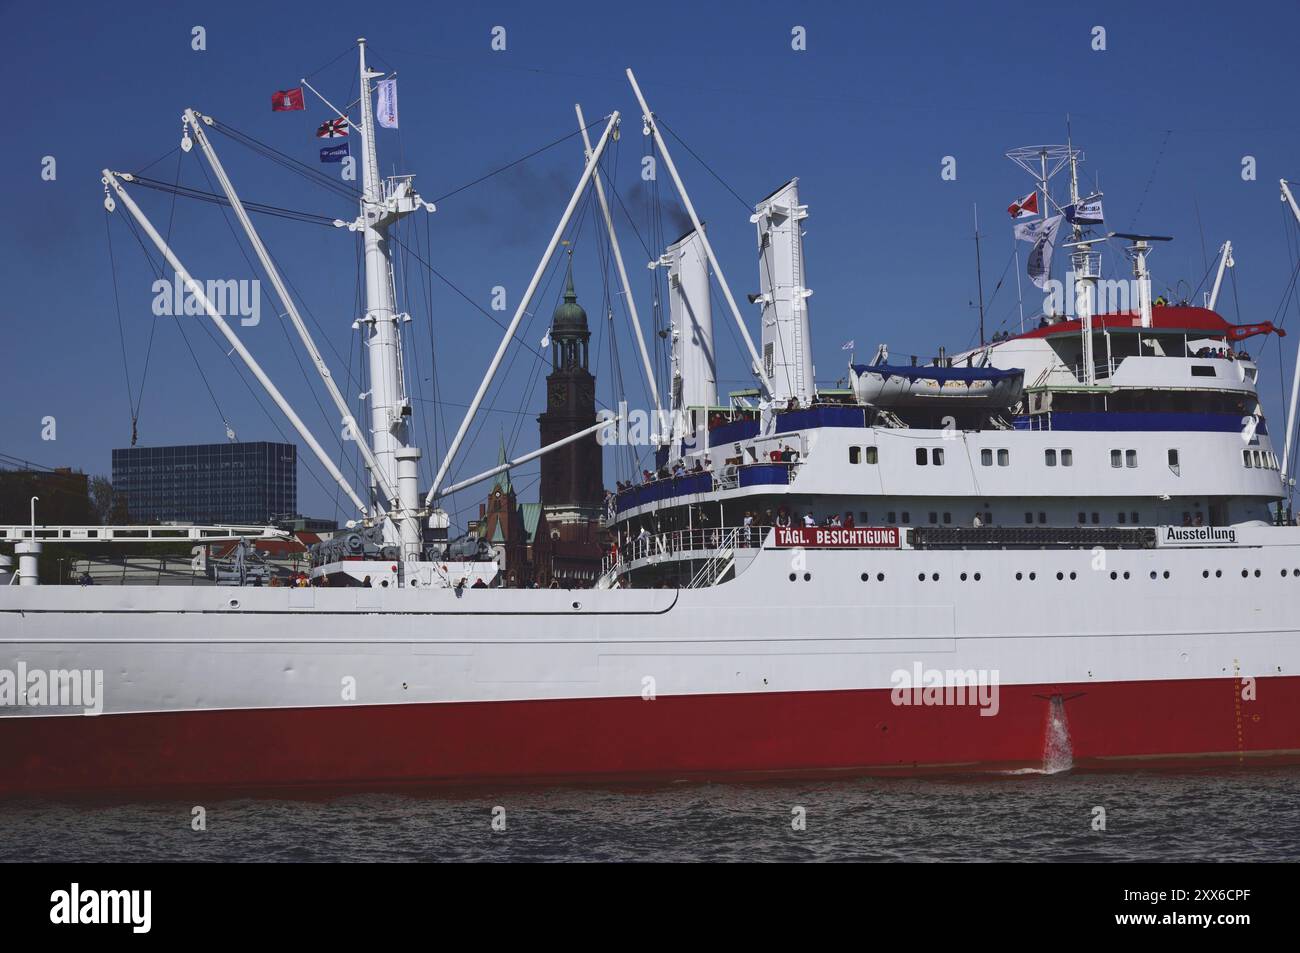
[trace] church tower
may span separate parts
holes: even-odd
[[[540,444],[545,446],[596,423],[595,398],[595,380],[589,369],[589,331],[586,312],[578,303],[573,281],[571,251],[563,298],[554,312],[550,334],[553,370],[546,379],[547,410],[539,416]],[[594,540],[603,516],[604,489],[601,447],[594,433],[541,457],[540,499],[549,525],[564,541],[587,542]]]

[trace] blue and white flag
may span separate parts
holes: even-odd
[[[344,142],[338,145],[325,147],[320,150],[320,161],[323,163],[338,163],[350,155],[349,146],[349,142]]]
[[[384,128],[398,128],[398,111],[397,102],[396,79],[386,79],[378,82],[378,102],[376,110],[376,117],[379,125]]]
[[[855,347],[855,341],[851,340],[842,345],[842,350],[853,351]]]
[[[1067,220],[1072,224],[1081,225],[1094,225],[1103,223],[1102,194],[1098,193],[1080,200],[1077,204],[1067,206],[1063,210]]]

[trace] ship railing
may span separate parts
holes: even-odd
[[[715,553],[730,539],[731,548],[761,548],[772,526],[753,524],[749,526],[723,526],[677,530],[631,538],[620,549],[620,561],[625,564],[641,560],[674,557],[683,554]]]

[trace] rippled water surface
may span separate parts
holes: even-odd
[[[455,792],[325,795],[304,799],[263,798],[151,803],[0,803],[0,861],[414,861],[493,860],[501,861],[754,860],[766,861],[936,860],[1155,861],[1300,860],[1300,769],[1116,775],[1074,774],[1004,776],[973,779],[887,779],[618,787],[488,788]],[[190,829],[195,804],[206,809],[206,831]],[[494,808],[504,808],[504,831],[493,830]],[[1104,809],[1105,831],[1093,830],[1098,807]],[[793,829],[802,807],[806,827]]]

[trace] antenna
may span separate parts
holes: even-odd
[[[979,338],[981,347],[985,346],[985,338],[984,307],[982,289],[982,271],[980,251],[980,235],[978,227],[978,211],[977,204],[973,202],[974,234],[975,248],[977,264],[977,279],[979,322]]]

